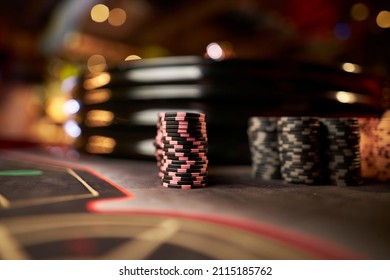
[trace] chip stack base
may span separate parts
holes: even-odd
[[[165,113],[161,112],[159,115],[159,123],[157,124],[156,149],[156,158],[158,162],[159,170],[159,175],[162,182],[162,186],[169,188],[189,189],[202,188],[207,186],[208,160],[207,155],[208,151],[207,142],[208,144],[205,115],[200,113],[176,112]],[[161,153],[159,150],[161,146]]]

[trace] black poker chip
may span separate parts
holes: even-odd
[[[197,168],[173,168],[167,167],[169,168],[163,168],[162,171],[170,172],[185,173],[205,173],[207,171],[207,167]]]
[[[208,165],[174,165],[169,164],[167,165],[165,164],[161,166],[161,170],[174,169],[192,170],[197,170],[195,171],[207,169]]]
[[[206,154],[208,151],[208,149],[199,149],[195,148],[185,149],[165,148],[164,146],[164,150],[165,152],[178,153],[185,153],[183,154],[191,153],[199,153]]]
[[[163,145],[159,145],[162,150],[162,148],[165,149],[207,149],[207,145],[201,145],[183,144],[161,144]],[[157,146],[156,144],[155,146]]]
[[[198,130],[207,129],[206,125],[204,124],[166,124],[160,127],[163,129],[168,130],[176,129],[175,130],[189,129]]]
[[[188,172],[182,172],[166,171],[162,171],[163,176],[167,176],[172,177],[170,176],[181,177],[186,177],[190,178],[197,177],[206,177],[208,175],[207,172],[192,172],[194,173]]]
[[[206,180],[204,179],[199,180],[195,180],[195,179],[191,181],[184,181],[170,180],[163,177],[162,182],[165,183],[171,184],[184,185],[195,185],[206,184]]]
[[[206,142],[207,144],[208,140],[207,137],[186,137],[168,136],[164,136],[162,137],[162,141],[163,143],[167,142],[174,143],[177,141],[182,143],[185,142],[189,144],[191,143],[198,142]]]
[[[162,160],[162,165],[163,165],[167,167],[180,168],[180,167],[185,168],[193,168],[191,167],[195,168],[206,167],[208,166],[208,162],[203,163],[197,162],[193,163],[179,164],[170,163],[172,162]]]
[[[172,133],[164,132],[162,136],[168,139],[169,138],[175,138],[179,137],[184,138],[189,141],[191,141],[191,139],[197,140],[202,139],[203,141],[203,139],[207,140],[207,134],[202,132],[196,133],[195,132],[191,133],[186,132],[180,133],[174,132]]]
[[[177,160],[171,160],[165,159],[161,161],[164,163],[170,164],[183,165],[200,164],[207,164],[208,162],[208,160],[207,159],[202,161],[194,160],[181,160],[183,161]]]
[[[205,157],[207,156],[207,152],[193,152],[189,151],[181,152],[168,152],[167,150],[163,149],[164,155],[168,156],[179,157],[183,156],[186,157]]]
[[[165,113],[160,113],[159,116],[163,118],[172,117],[194,117],[205,118],[205,114],[201,113],[191,112],[163,112]]]
[[[168,121],[162,121],[159,127],[166,128],[169,126],[178,127],[188,126],[186,127],[207,127],[205,122],[197,121],[193,120],[179,121],[175,121],[172,120]]]
[[[199,173],[199,170],[203,170],[208,168],[208,164],[202,165],[192,165],[188,166],[176,165],[170,165],[162,163],[161,166],[161,170],[165,170],[169,168],[172,169],[177,169],[190,170],[194,170],[194,173]]]
[[[175,184],[163,183],[163,186],[169,188],[186,189],[196,189],[203,188],[207,187],[207,184],[195,185],[179,185]]]
[[[206,121],[202,118],[188,117],[167,117],[162,119],[162,123],[167,122],[197,122],[201,123]]]
[[[206,129],[200,129],[191,128],[187,129],[165,129],[165,132],[162,133],[170,134],[174,133],[175,134],[188,134],[203,135],[207,134],[207,133]]]
[[[191,156],[176,156],[164,154],[162,154],[162,159],[165,160],[185,161],[207,161],[207,156],[201,156],[197,155]]]
[[[182,182],[189,181],[194,181],[205,180],[207,177],[207,175],[203,176],[191,176],[185,177],[181,176],[165,175],[164,174],[163,179],[167,180],[171,180],[184,181]]]
[[[168,140],[162,139],[161,143],[165,145],[176,145],[193,146],[207,146],[208,144],[208,142],[206,141],[192,141],[174,140]]]

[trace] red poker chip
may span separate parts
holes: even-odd
[[[164,118],[167,117],[200,117],[205,118],[206,115],[204,113],[190,112],[178,111],[180,112],[160,112],[159,115],[160,116]]]

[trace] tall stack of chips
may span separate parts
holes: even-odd
[[[266,180],[273,179],[281,179],[280,168],[280,164],[278,147],[277,124],[278,117],[251,117],[248,122],[248,130],[247,130],[251,155],[252,167],[252,177]]]
[[[320,123],[318,118],[310,117],[281,117],[278,121],[279,152],[281,165],[281,174],[283,179],[288,183],[317,184],[323,181],[320,147]]]
[[[380,119],[371,117],[369,118],[359,118],[358,120],[360,131],[360,142],[359,147],[360,145],[361,167],[361,174],[363,178],[374,178],[377,176],[376,159],[376,154],[375,156],[376,148],[375,140],[376,138],[376,130]]]
[[[157,151],[161,146],[161,156],[155,158],[162,160],[158,163],[160,170],[159,174],[161,178],[163,187],[174,188],[189,189],[206,187],[208,163],[207,152],[207,140],[206,119],[204,114],[198,113],[176,112],[170,113],[160,113],[156,139],[156,154],[160,155]]]
[[[327,131],[327,142],[328,166],[330,181],[333,184],[341,186],[352,186],[361,184],[361,175],[360,152],[359,145],[360,135],[358,122],[356,118],[322,118],[321,121],[324,125]]]
[[[378,172],[377,175],[377,179],[384,181],[390,180],[390,111],[387,111],[383,116],[380,121],[377,127],[376,133],[375,146],[375,152],[376,168]]]

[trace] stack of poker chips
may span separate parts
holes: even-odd
[[[361,167],[361,176],[364,178],[369,178],[374,179],[377,175],[378,171],[376,165],[377,165],[376,160],[375,151],[376,153],[376,147],[375,143],[377,127],[380,119],[379,118],[369,117],[362,118],[364,117],[358,119],[360,134],[360,142],[359,147],[360,145]]]
[[[323,180],[323,172],[320,149],[321,146],[320,139],[321,126],[318,118],[310,117],[280,117],[277,123],[278,129],[279,153],[281,165],[281,174],[283,179],[288,183],[307,184],[309,185],[321,183]]]
[[[273,179],[281,179],[278,145],[277,122],[278,118],[274,117],[251,117],[248,122],[248,128],[247,132],[249,140],[249,145],[252,164],[252,177],[266,180]]]
[[[202,188],[206,186],[208,162],[207,153],[207,136],[205,115],[200,113],[177,112],[159,113],[159,123],[157,124],[156,149],[156,157],[158,161],[158,165],[160,170],[159,175],[162,181],[163,187],[185,189]]]
[[[376,129],[375,146],[375,157],[377,173],[377,179],[381,181],[386,181],[390,180],[390,111],[387,111],[380,120]]]
[[[322,118],[321,123],[326,127],[327,143],[326,147],[328,160],[327,158],[330,183],[341,186],[352,186],[361,184],[361,164],[359,143],[360,141],[360,134],[358,120],[355,118]]]

